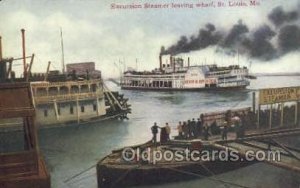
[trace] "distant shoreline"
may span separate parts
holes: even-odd
[[[262,76],[300,76],[300,73],[296,72],[298,73],[254,73],[254,75],[259,77]]]

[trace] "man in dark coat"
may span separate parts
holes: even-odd
[[[227,140],[228,129],[228,125],[226,121],[225,121],[223,126],[222,135],[222,140]]]
[[[198,120],[196,124],[197,134],[197,136],[202,136],[202,130],[203,128],[202,123],[199,117]]]
[[[151,126],[151,131],[153,135],[152,141],[156,146],[157,140],[158,129],[159,127],[157,125],[156,121],[152,127]]]

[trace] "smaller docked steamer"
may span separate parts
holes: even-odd
[[[190,61],[188,57],[188,65],[184,67],[184,60],[181,58],[177,58],[170,56],[170,64],[162,64],[162,56],[160,56],[160,68],[151,71],[138,72],[133,70],[124,72],[124,73],[121,79],[121,89],[127,89],[158,90],[206,90],[229,89],[242,89],[247,87],[250,83],[247,78],[249,73],[248,69],[245,67],[241,67],[237,65],[232,65],[225,67],[220,67],[215,64],[209,65],[204,65],[190,66]]]
[[[79,124],[92,122],[96,122],[107,119],[116,118],[122,119],[127,118],[127,113],[130,113],[130,109],[125,98],[117,92],[111,92],[105,85],[101,76],[101,72],[95,69],[95,62],[85,62],[81,63],[67,64],[67,74],[62,76],[54,73],[48,75],[47,81],[31,81],[32,92],[34,97],[35,106],[37,111],[37,124],[43,127],[49,127],[65,125]],[[31,80],[35,80],[36,76],[32,75]]]
[[[127,119],[127,114],[131,112],[130,105],[127,103],[128,99],[118,92],[111,91],[107,88],[101,75],[101,71],[97,70],[94,62],[86,62],[67,64],[65,69],[64,63],[62,72],[58,70],[50,71],[51,62],[48,63],[46,72],[32,72],[31,70],[34,60],[35,55],[26,56],[25,49],[25,30],[22,29],[22,44],[23,56],[20,58],[2,58],[2,45],[0,36],[0,83],[14,83],[23,82],[30,83],[34,107],[36,111],[36,122],[39,128],[54,127],[61,127],[66,125],[85,124],[94,122],[98,122],[109,119]],[[19,122],[11,120],[8,127],[6,122],[0,121],[0,132],[5,131],[20,130],[21,126]],[[23,60],[24,72],[20,77],[16,77],[14,70],[12,69],[13,65],[17,60]],[[30,64],[25,63],[27,58],[30,58]]]

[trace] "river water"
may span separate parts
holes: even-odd
[[[132,106],[132,113],[126,121],[115,120],[70,127],[40,130],[39,133],[39,141],[41,150],[46,160],[48,168],[51,174],[52,187],[55,188],[97,188],[95,165],[102,158],[114,149],[130,145],[142,143],[148,141],[151,137],[150,127],[156,122],[160,125],[164,125],[166,121],[175,129],[176,122],[199,117],[199,113],[226,110],[231,108],[248,107],[252,106],[252,91],[261,88],[272,87],[299,86],[300,81],[300,77],[294,76],[281,76],[279,77],[260,77],[256,80],[253,80],[247,90],[243,91],[209,92],[161,92],[121,91],[129,101]],[[300,183],[300,176],[287,171],[264,164],[256,164],[251,166],[231,172],[216,176],[220,179],[240,184],[249,187],[273,188],[280,187],[299,187]],[[157,185],[151,187],[201,187],[205,188],[212,187],[224,187],[224,185],[208,179],[199,179],[191,181],[171,184]],[[89,168],[86,172],[68,182],[64,182],[73,176]],[[113,90],[120,90],[117,86],[110,82],[106,84]],[[299,143],[299,138],[294,140]]]

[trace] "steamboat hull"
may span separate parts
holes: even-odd
[[[122,152],[121,149],[112,152],[112,153],[99,161],[96,167],[97,172],[97,176],[98,188],[113,187],[125,187],[147,185],[151,185],[168,183],[175,182],[185,181],[199,178],[203,178],[218,174],[227,172],[251,165],[257,163],[257,161],[247,161],[242,155],[238,155],[240,160],[236,161],[224,161],[216,159],[212,161],[207,160],[205,161],[184,161],[178,162],[174,161],[152,164],[139,161],[132,162],[128,163],[121,160],[113,160]],[[149,143],[147,143],[148,146],[143,145],[131,147],[134,149],[139,147],[144,148],[149,146]],[[209,144],[208,148],[220,150]]]
[[[214,174],[219,174],[242,168],[255,163],[256,162],[227,162],[216,161],[212,162],[206,162],[202,164],[203,166],[198,163],[183,164],[181,165],[147,166],[137,169],[133,169],[139,167],[136,165],[129,168],[116,166],[112,165],[97,165],[97,172],[98,188],[109,187],[125,187],[141,185],[145,185],[160,184],[174,182],[185,181],[203,177],[207,177],[212,175],[206,170],[208,169],[212,170]],[[125,178],[121,181],[117,182],[124,174],[127,174]]]
[[[59,122],[47,124],[44,122],[40,123],[36,123],[39,130],[40,129],[46,129],[63,127],[76,126],[80,126],[88,124],[92,124],[101,123],[106,121],[113,120],[123,119],[127,117],[127,113],[129,112],[123,113],[124,112],[116,114],[109,115],[105,115],[98,117],[94,117],[86,119],[82,119],[78,122],[77,120],[74,120]],[[0,132],[6,132],[17,131],[21,131],[22,129],[22,128],[21,124],[13,124],[13,123],[9,125],[11,126],[4,126],[0,127]]]
[[[132,90],[149,91],[219,91],[236,90],[242,90],[246,89],[247,86],[245,84],[244,86],[240,86],[224,87],[219,87],[201,88],[158,88],[140,87],[121,87],[121,89],[126,90]]]

